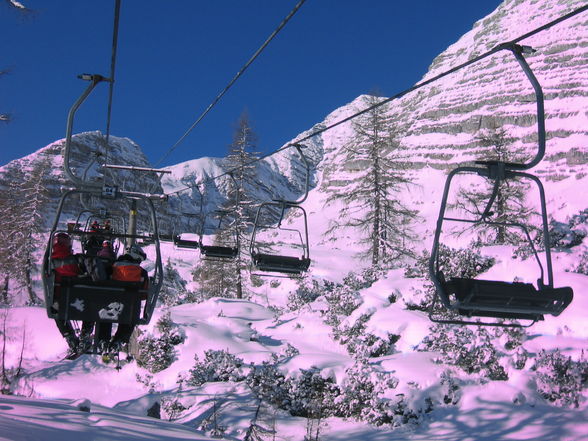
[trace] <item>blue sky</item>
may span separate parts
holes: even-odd
[[[418,82],[434,58],[500,4],[499,0],[456,0],[412,2],[389,0],[307,0],[297,13],[217,105],[160,166],[165,166],[204,156],[224,156],[231,141],[235,123],[243,111],[247,111],[258,138],[258,150],[265,153],[275,150],[304,130],[321,121],[327,114],[364,93],[376,90],[388,97]],[[299,1],[295,0],[176,0],[167,2],[152,0],[122,0],[117,67],[110,134],[131,138],[141,146],[152,164],[158,163]],[[13,122],[0,125],[0,165],[30,153],[64,136],[67,111],[88,84],[75,77],[82,72],[109,74],[114,1],[44,0],[20,0],[35,12],[22,16],[0,3],[0,69],[10,68],[10,73],[0,78],[0,111],[12,113]],[[105,130],[107,95],[107,85],[101,84],[78,113],[74,131]]]

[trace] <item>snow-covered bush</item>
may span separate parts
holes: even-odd
[[[161,334],[161,335],[166,337],[170,342],[173,346],[183,343],[185,339],[185,337],[181,332],[179,327],[172,321],[170,312],[166,312],[157,322],[156,327]]]
[[[137,358],[137,364],[153,373],[159,372],[169,367],[175,360],[175,351],[174,346],[165,336],[156,337],[148,335],[139,340],[139,352]]]
[[[343,285],[355,290],[360,290],[368,288],[376,282],[381,274],[381,270],[371,267],[363,270],[359,273],[350,272],[343,280]]]
[[[337,324],[333,328],[333,335],[335,339],[346,346],[349,353],[358,357],[363,357],[367,358],[374,357],[379,357],[391,353],[395,343],[401,336],[387,333],[387,338],[382,338],[365,331],[366,325],[372,314],[367,313],[361,315],[351,324],[347,321]]]
[[[287,409],[290,403],[289,394],[289,383],[283,374],[279,370],[276,365],[276,359],[271,362],[264,362],[260,365],[254,367],[249,373],[246,378],[246,382],[249,387],[255,396],[260,400],[281,409]]]
[[[440,383],[443,389],[444,394],[443,399],[444,404],[456,405],[461,398],[461,389],[457,379],[453,376],[451,370],[443,371],[440,377]]]
[[[161,400],[161,409],[163,412],[166,419],[170,421],[174,421],[178,419],[182,414],[184,412],[190,408],[190,406],[186,406],[176,397],[163,397]]]
[[[395,427],[410,424],[417,425],[421,421],[424,414],[430,413],[433,409],[433,402],[428,396],[417,407],[416,403],[409,403],[405,395],[403,394],[399,394],[387,404],[389,409],[388,414],[391,415],[391,421],[388,423]]]
[[[393,334],[389,334],[387,339],[382,338],[367,332],[362,332],[357,338],[351,339],[347,342],[347,349],[349,353],[357,357],[367,357],[365,358],[379,357],[393,353],[394,349],[394,344],[399,340],[400,336]]]
[[[358,291],[347,285],[336,284],[331,290],[324,292],[324,297],[328,304],[328,308],[324,315],[324,320],[326,324],[333,327],[337,327],[343,318],[349,316],[360,306],[363,301]]]
[[[536,378],[537,390],[543,398],[551,402],[557,406],[569,406],[578,407],[582,396],[582,389],[588,386],[588,361],[585,357],[583,351],[579,361],[575,361],[570,357],[566,357],[557,350],[550,352],[541,350],[536,359],[532,370],[536,371]]]
[[[290,311],[296,311],[308,304],[313,302],[327,290],[335,286],[331,283],[321,283],[314,278],[310,281],[305,278],[301,282],[296,291],[289,293],[287,306]]]
[[[387,401],[382,398],[384,392],[397,386],[398,380],[388,373],[380,372],[376,371],[365,359],[357,359],[354,365],[345,370],[346,378],[341,387],[340,393],[335,400],[335,412],[337,416],[370,422],[375,425],[381,425],[391,421],[390,412]]]
[[[553,220],[550,222],[549,229],[550,238],[551,242],[550,246],[553,248],[571,248],[580,244],[587,235],[588,209],[585,209],[578,214],[573,216],[567,223],[560,222]]]
[[[183,343],[184,337],[180,332],[178,327],[172,322],[169,312],[160,317],[155,328],[160,332],[160,336],[146,335],[139,339],[138,344],[139,347],[137,359],[137,364],[153,373],[161,371],[170,366],[175,360],[176,353],[174,346]]]
[[[194,293],[188,291],[186,287],[187,283],[180,275],[172,264],[170,259],[168,257],[163,273],[163,283],[158,298],[160,302],[167,306],[173,306],[182,304],[195,302],[196,300]]]
[[[243,368],[243,360],[224,350],[206,350],[204,360],[200,361],[197,355],[194,356],[195,364],[189,372],[190,376],[187,380],[187,384],[194,386],[200,386],[206,382],[229,381],[240,381],[244,379]]]
[[[479,373],[491,380],[507,380],[508,376],[504,368],[499,362],[499,354],[493,343],[494,338],[484,327],[472,328],[464,326],[437,324],[431,328],[431,332],[422,342],[416,350],[437,352],[441,354],[440,362],[460,367],[463,371],[469,374]]]
[[[579,258],[578,262],[572,269],[572,271],[581,274],[588,275],[588,253],[583,253]]]
[[[297,416],[316,419],[320,419],[331,416],[335,413],[335,405],[334,400],[340,393],[339,388],[330,377],[325,378],[321,375],[321,371],[315,367],[307,370],[301,369],[300,375],[295,378],[290,379],[288,383],[288,393],[290,402],[288,411],[294,416]]]
[[[447,277],[451,276],[455,277],[472,278],[486,271],[495,264],[495,259],[491,257],[481,256],[479,245],[473,244],[464,249],[458,249],[449,247],[440,243],[438,252],[439,260],[439,268]],[[430,253],[425,250],[420,257],[416,260],[415,264],[405,270],[406,277],[413,278],[419,277],[426,278],[429,276],[429,263]]]
[[[525,350],[522,346],[517,348],[513,356],[513,367],[518,370],[521,370],[525,368],[527,361],[529,358],[529,351]]]

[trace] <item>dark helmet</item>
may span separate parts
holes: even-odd
[[[57,245],[63,247],[71,248],[72,245],[71,238],[67,233],[63,232],[58,232],[60,233],[55,234],[53,238],[53,246]]]
[[[139,245],[133,244],[133,245],[129,247],[126,251],[126,255],[127,254],[134,259],[138,261],[143,261],[147,258],[145,253]]]

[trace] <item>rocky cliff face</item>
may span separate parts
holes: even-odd
[[[474,139],[476,132],[483,128],[503,127],[518,138],[520,143],[532,152],[536,147],[536,122],[534,94],[530,84],[512,54],[506,50],[494,55],[453,74],[422,90],[407,96],[392,106],[392,111],[399,113],[406,132],[405,145],[417,155],[417,160],[438,166],[474,159],[479,153],[479,148]],[[536,52],[525,57],[543,89],[545,100],[547,143],[546,162],[537,167],[551,179],[575,173],[575,167],[588,161],[588,129],[585,103],[588,92],[588,13],[584,13],[520,42],[534,48]],[[582,0],[555,1],[547,0],[506,0],[490,15],[475,23],[474,28],[434,60],[423,80],[433,77],[490,50],[498,44],[516,38],[585,4]],[[447,153],[443,162],[436,160],[434,153]]]
[[[153,173],[139,175],[127,170],[103,171],[95,160],[97,151],[101,154],[100,161],[111,164],[126,165],[138,167],[149,167],[149,163],[138,145],[126,138],[111,137],[108,150],[104,150],[103,136],[98,132],[88,132],[75,135],[72,140],[72,150],[70,158],[70,168],[75,175],[81,178],[85,177],[89,182],[100,183],[104,182],[111,185],[117,185],[122,189],[130,191],[162,193],[162,189]],[[64,139],[53,143],[28,156],[11,162],[5,166],[0,168],[0,187],[5,194],[10,193],[10,188],[23,187],[30,178],[32,170],[38,167],[43,167],[42,177],[48,198],[43,201],[43,206],[34,208],[47,213],[46,228],[50,226],[57,208],[57,204],[63,189],[70,188],[74,186],[65,173],[63,167],[63,159]],[[79,205],[64,207],[64,217],[75,218],[81,209]],[[100,204],[86,199],[85,204],[89,207],[95,206],[96,210],[100,209]]]
[[[522,147],[532,156],[537,144],[536,107],[533,90],[514,56],[509,51],[502,51],[477,63],[456,72],[390,103],[389,113],[396,118],[402,144],[411,156],[411,167],[416,171],[427,165],[434,168],[449,169],[460,163],[474,160],[483,152],[475,137],[481,128],[503,128],[518,140],[515,148]],[[549,180],[558,180],[582,175],[582,165],[588,163],[588,121],[586,104],[588,93],[588,13],[584,12],[519,43],[533,47],[537,51],[525,57],[543,89],[545,100],[547,143],[545,159],[535,170]],[[475,23],[472,30],[434,59],[422,82],[430,79],[486,52],[499,44],[516,38],[584,5],[584,0],[506,0],[492,13]],[[338,177],[331,175],[328,163],[341,155],[340,146],[353,134],[348,123],[322,135],[327,159],[324,163],[324,184],[336,183]],[[328,124],[359,109],[361,101],[357,100],[328,117],[324,123]]]

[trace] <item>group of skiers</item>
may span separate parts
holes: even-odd
[[[89,248],[86,241],[85,254],[74,254],[71,237],[66,232],[58,232],[53,238],[51,256],[55,277],[54,302],[52,306],[57,312],[61,299],[61,285],[65,278],[77,278],[88,281],[93,280],[112,280],[124,282],[142,282],[144,290],[148,288],[149,279],[147,271],[139,265],[146,259],[146,255],[139,245],[134,244],[128,247],[123,254],[117,257],[110,241],[103,240],[100,249]],[[101,353],[118,352],[123,344],[128,343],[135,325],[119,323],[116,332],[112,338],[112,322],[100,322],[97,327],[98,337],[97,351]],[[64,337],[72,353],[86,353],[92,346],[92,333],[94,329],[94,322],[83,322],[80,337],[77,336],[69,320],[56,319],[56,323],[59,330]],[[103,271],[98,277],[95,273],[97,268]],[[98,232],[90,230],[91,233]]]

